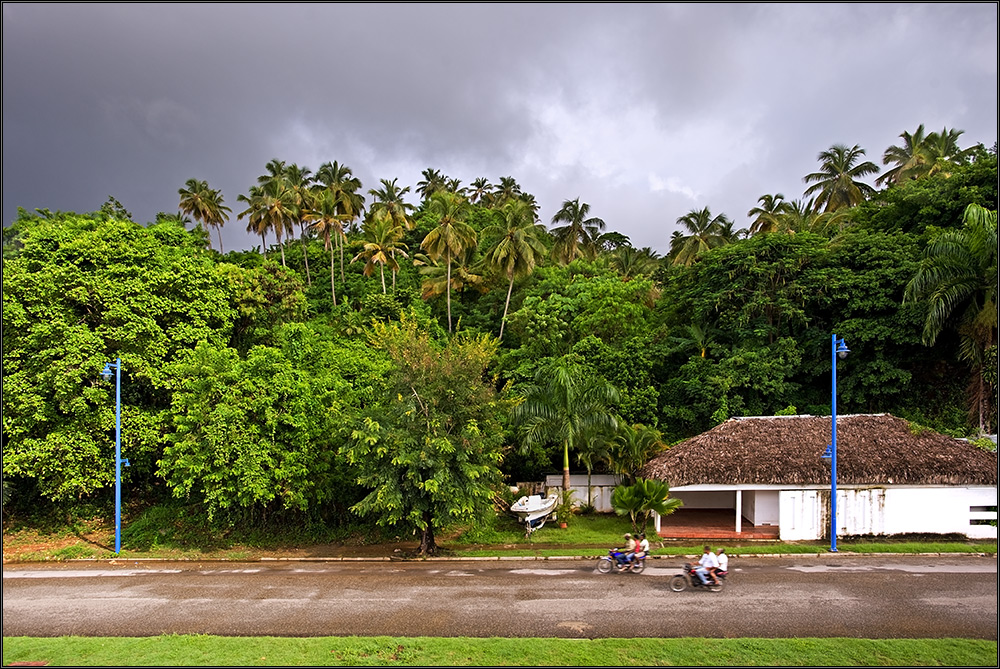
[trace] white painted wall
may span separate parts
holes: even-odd
[[[743,504],[742,514],[752,525],[780,525],[779,492],[771,490],[752,490],[743,492],[742,497]]]
[[[837,496],[838,535],[887,535],[907,533],[929,533],[938,534],[959,533],[975,539],[997,539],[997,527],[970,523],[973,519],[996,520],[996,511],[973,511],[973,507],[996,507],[998,490],[994,487],[870,487],[864,488],[838,487]],[[829,489],[781,491],[779,495],[780,539],[785,540],[817,540],[829,536]]]
[[[997,539],[997,527],[988,525],[971,525],[972,519],[997,520],[997,512],[972,511],[972,507],[997,507],[997,489],[993,487],[970,487],[964,488],[942,487],[930,488],[888,488],[885,493],[885,533],[915,533],[919,532],[938,533],[961,533],[976,539]]]
[[[683,508],[694,509],[735,509],[735,490],[709,491],[683,491],[671,490],[671,497],[675,497],[683,501]]]
[[[614,511],[611,503],[611,499],[614,489],[619,484],[619,477],[612,475],[596,474],[591,476],[590,487],[591,501],[597,512],[610,513]],[[586,474],[570,474],[570,485],[573,492],[574,506],[581,506],[587,503],[587,488],[588,478]],[[562,474],[545,476],[545,495],[562,492]]]
[[[822,535],[822,504],[817,490],[785,490],[779,492],[779,538],[786,541],[809,540],[819,539]]]

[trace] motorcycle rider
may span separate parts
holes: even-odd
[[[710,577],[713,584],[718,585],[718,579],[715,577],[714,570],[720,566],[718,560],[709,545],[704,546],[703,554],[699,562],[699,566],[694,571],[699,577],[703,585],[708,585]]]
[[[624,556],[622,561],[619,562],[618,568],[621,570],[631,566],[636,548],[636,541],[629,532],[624,535],[625,541],[625,545],[623,549]]]

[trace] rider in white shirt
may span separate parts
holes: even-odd
[[[705,546],[702,557],[699,561],[699,567],[694,570],[701,579],[703,584],[708,585],[710,576],[713,583],[718,584],[718,580],[711,571],[719,567],[718,559],[709,546]]]
[[[728,572],[728,556],[725,552],[725,548],[719,548],[717,551],[718,570],[721,572]]]

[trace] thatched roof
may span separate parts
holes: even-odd
[[[829,416],[776,416],[731,419],[700,435],[679,443],[649,461],[639,472],[642,477],[667,481],[672,487],[699,484],[764,484],[821,485],[830,483],[830,460],[821,458],[831,440],[831,420]],[[837,416],[837,467],[839,484],[997,485],[997,455],[983,450],[969,443],[912,425],[907,421],[885,414]]]

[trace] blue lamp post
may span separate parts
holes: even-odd
[[[832,441],[823,457],[831,459],[831,552],[837,552],[836,542],[837,532],[837,418],[837,358],[845,359],[849,351],[843,338],[838,339],[836,334],[832,334],[832,369],[831,406],[832,410],[831,423],[831,435]]]
[[[121,546],[121,468],[122,464],[121,453],[121,359],[117,357],[115,363],[106,363],[101,375],[108,379],[112,373],[112,369],[115,369],[116,385],[116,441],[115,462],[116,466],[115,483],[115,553],[119,555]],[[128,466],[127,459],[124,464]]]

